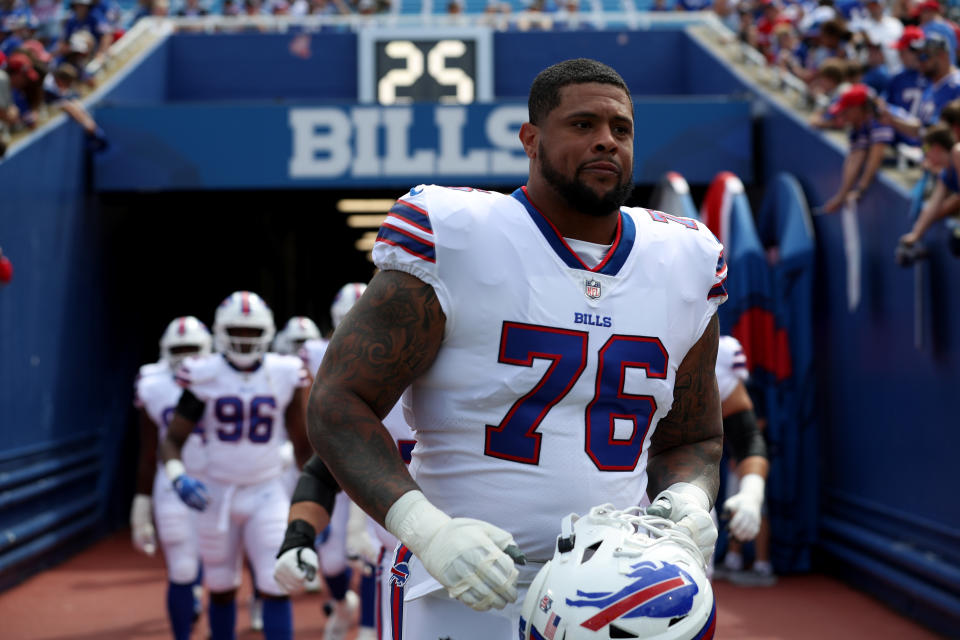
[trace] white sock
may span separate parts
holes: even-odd
[[[743,559],[741,553],[734,551],[728,551],[725,556],[723,564],[726,569],[734,571],[739,571],[743,569]]]
[[[771,563],[768,561],[755,561],[752,568],[754,572],[766,575],[772,575],[773,572]]]

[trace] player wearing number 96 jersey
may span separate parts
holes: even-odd
[[[265,352],[275,331],[272,312],[257,294],[240,290],[227,298],[216,310],[214,326],[215,345],[219,352],[206,357],[186,359],[177,372],[177,380],[184,388],[163,447],[167,474],[183,501],[198,510],[198,530],[205,584],[211,592],[210,621],[213,640],[235,637],[235,589],[240,585],[243,550],[252,564],[258,590],[264,595],[263,622],[266,639],[289,638],[293,631],[289,599],[272,578],[273,558],[283,539],[289,500],[282,478],[287,461],[283,452],[286,430],[301,465],[310,455],[304,429],[304,394],[310,378],[299,358]],[[207,440],[207,465],[202,482],[186,474],[179,459],[182,440],[201,417]]]
[[[543,562],[554,556],[556,519],[609,500],[619,509],[652,501],[649,511],[684,528],[707,559],[718,535],[709,513],[717,489],[722,430],[715,366],[718,336],[716,308],[726,298],[723,247],[703,224],[650,210],[622,207],[629,193],[633,153],[632,102],[623,78],[604,64],[582,59],[560,63],[539,73],[530,90],[530,118],[519,134],[531,164],[528,184],[509,195],[420,185],[398,200],[382,225],[372,256],[380,271],[333,337],[315,383],[308,411],[311,442],[345,491],[400,539],[396,583],[405,589],[397,610],[403,639],[450,637],[465,640],[509,637],[516,632],[523,592]],[[417,442],[408,472],[389,448],[389,436],[380,421],[401,393]]]

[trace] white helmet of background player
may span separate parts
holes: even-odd
[[[214,342],[216,349],[235,365],[241,368],[248,368],[259,362],[268,350],[276,331],[272,312],[268,305],[257,294],[247,291],[238,291],[231,294],[216,309],[213,328],[214,332]]]
[[[321,334],[316,324],[309,318],[305,316],[295,316],[290,318],[284,327],[277,334],[273,349],[279,353],[297,355],[305,340],[321,338]]]
[[[639,507],[617,512],[610,504],[592,508],[584,518],[572,514],[563,519],[555,556],[537,574],[523,602],[520,625],[520,639],[585,640],[619,638],[670,640],[712,639],[715,623],[714,597],[698,547],[686,533],[669,520],[643,514]]]
[[[363,283],[347,283],[337,293],[330,308],[330,312],[333,328],[336,329],[350,310],[359,299],[365,290],[367,285]]]
[[[184,358],[193,355],[205,355],[211,353],[212,347],[212,338],[209,330],[200,320],[193,316],[177,317],[169,323],[162,335],[159,343],[161,360],[166,361],[172,370],[176,370]]]

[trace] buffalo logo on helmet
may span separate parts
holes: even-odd
[[[668,563],[644,561],[631,566],[632,571],[626,575],[636,579],[630,584],[616,592],[576,592],[580,599],[566,599],[567,605],[577,607],[592,607],[600,609],[598,613],[582,623],[583,627],[593,630],[598,630],[611,621],[621,618],[650,617],[660,618],[685,616],[692,610],[695,596],[699,590],[694,580],[678,566]]]
[[[552,598],[548,596],[544,596],[541,600],[539,606],[542,612],[548,612],[552,606],[553,602]]]

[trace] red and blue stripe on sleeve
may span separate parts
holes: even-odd
[[[379,231],[377,241],[397,247],[416,257],[432,263],[436,263],[436,254],[432,229],[427,211],[409,202],[399,199],[390,210]]]
[[[710,290],[707,296],[708,300],[720,297],[726,297],[727,293],[725,287],[725,283],[727,276],[727,266],[723,251],[721,251],[717,263],[715,276],[716,278],[716,282]]]

